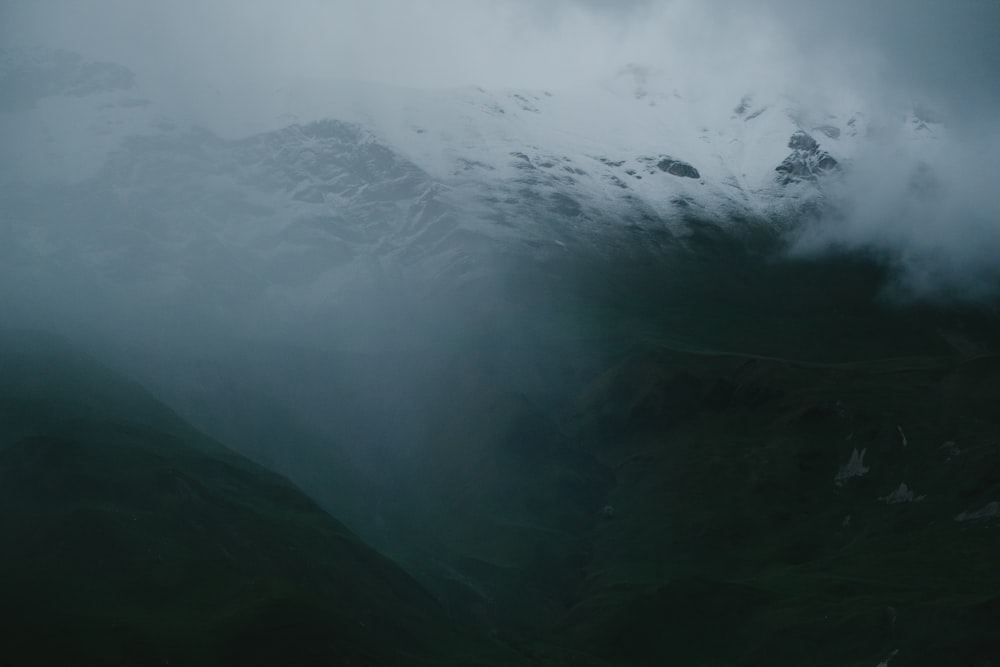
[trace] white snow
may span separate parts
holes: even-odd
[[[897,504],[911,502],[919,502],[927,497],[924,495],[917,496],[905,483],[901,483],[894,491],[886,496],[879,497],[879,500],[884,500],[889,504]]]
[[[144,82],[137,89],[79,97],[57,96],[41,100],[34,109],[1,114],[0,137],[13,158],[3,162],[13,173],[0,173],[0,180],[23,180],[52,175],[58,180],[79,180],[93,174],[127,135],[161,133],[171,119],[178,127],[201,126],[228,140],[326,118],[359,124],[372,136],[412,162],[441,184],[475,193],[516,190],[517,184],[530,174],[539,190],[565,193],[588,210],[613,213],[641,210],[676,220],[680,199],[695,212],[722,219],[733,213],[765,216],[821,195],[812,182],[779,186],[774,168],[789,154],[788,140],[798,129],[810,133],[838,162],[847,163],[870,132],[865,110],[851,107],[812,109],[789,97],[736,90],[726,104],[677,89],[676,83],[647,68],[632,65],[610,79],[558,92],[513,89],[489,91],[474,86],[429,90],[348,81],[272,80],[243,85],[232,82],[186,89],[179,83]],[[665,155],[696,167],[701,178],[676,177],[657,170],[654,164]],[[905,117],[899,130],[922,140],[937,127]]]
[[[892,659],[899,653],[899,649],[895,649],[889,654],[886,659],[877,664],[876,667],[888,667]]]
[[[1000,502],[994,501],[989,503],[979,510],[972,512],[963,512],[956,516],[955,520],[960,522],[983,519],[995,518],[1000,517]]]
[[[835,478],[835,483],[839,486],[843,485],[847,480],[856,477],[860,477],[869,472],[870,468],[864,465],[864,457],[867,449],[863,449],[859,452],[855,447],[847,463],[841,466]]]

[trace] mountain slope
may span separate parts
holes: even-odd
[[[262,337],[289,338],[312,345],[335,338],[345,347],[373,339],[388,345],[378,327],[386,318],[400,318],[413,331],[430,326],[436,305],[473,282],[496,294],[528,264],[591,257],[614,259],[635,249],[653,253],[661,244],[677,245],[706,222],[731,230],[787,224],[836,203],[827,199],[857,154],[883,154],[899,177],[934,181],[934,150],[948,138],[946,127],[911,111],[885,120],[841,104],[821,109],[787,97],[747,94],[725,101],[679,90],[657,73],[633,65],[607,81],[566,91],[456,89],[424,91],[359,83],[281,81],[262,94],[225,81],[198,109],[177,108],[184,96],[172,95],[120,68],[61,53],[5,51],[0,86],[18,94],[18,104],[0,112],[0,134],[8,149],[0,166],[0,279],[0,294],[16,319],[45,327],[142,328],[133,336],[151,338],[164,329],[230,334],[252,328]]]
[[[73,333],[137,376],[199,428],[287,475],[366,540],[401,562],[449,611],[545,665],[765,664],[894,665],[995,661],[997,450],[997,310],[890,303],[891,269],[876,257],[848,253],[790,259],[785,230],[818,209],[859,152],[884,150],[879,135],[898,135],[910,150],[876,160],[906,186],[913,161],[947,134],[939,124],[910,113],[885,121],[849,108],[810,109],[786,97],[751,95],[721,103],[680,92],[640,68],[578,91],[411,90],[363,84],[287,83],[243,99],[223,82],[218,104],[189,116],[108,65],[83,72],[76,62],[0,117],[9,152],[0,173],[0,298],[9,317]],[[130,387],[87,380],[102,373],[60,361],[53,380],[10,355],[11,392],[3,420],[8,493],[22,510],[5,518],[11,529],[30,536],[33,515],[53,517],[87,559],[66,559],[45,534],[10,552],[38,589],[49,571],[65,571],[73,587],[49,609],[32,611],[29,584],[8,583],[29,640],[44,634],[44,617],[88,629],[79,644],[107,629],[73,616],[102,560],[121,557],[104,598],[135,619],[113,655],[240,660],[285,619],[295,619],[282,642],[316,654],[342,649],[354,660],[461,660],[458,639],[410,582],[396,606],[385,570],[344,553],[349,534],[276,490],[285,484],[230,455]],[[167,549],[203,563],[212,581],[189,583],[184,613],[130,598],[132,563]],[[140,584],[157,595],[190,573],[151,568],[164,578]],[[326,631],[356,626],[368,632],[348,641]],[[509,657],[486,650],[480,661],[508,664]],[[165,545],[132,525],[171,536]],[[342,598],[325,583],[347,578]]]
[[[840,364],[803,364],[758,357],[689,354],[652,345],[634,350],[589,387],[583,398],[581,437],[589,437],[616,478],[605,501],[614,511],[598,528],[580,602],[561,623],[563,641],[626,664],[762,664],[873,665],[891,655],[899,665],[991,664],[1000,654],[993,628],[1000,610],[1000,580],[991,564],[999,548],[997,500],[1000,487],[1000,424],[996,417],[998,358],[914,358]]]
[[[32,340],[5,335],[0,356],[0,530],[9,537],[0,559],[4,650],[24,665],[65,661],[77,664],[327,664],[346,661],[361,664],[513,664],[519,658],[457,626],[425,591],[393,564],[370,549],[283,479],[254,465],[193,430],[138,388],[57,342]]]

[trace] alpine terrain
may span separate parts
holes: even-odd
[[[914,298],[914,262],[884,251],[811,243],[853,216],[852,188],[874,157],[920,208],[933,206],[953,166],[945,156],[958,130],[920,105],[902,105],[889,115],[852,98],[809,99],[737,89],[727,102],[680,87],[657,68],[630,64],[611,77],[561,89],[408,88],[372,83],[280,79],[252,89],[227,81],[197,93],[212,103],[187,107],[184,92],[118,64],[38,47],[0,50],[0,527],[0,636],[10,664],[447,665],[801,665],[832,666],[1000,665],[1000,314],[995,297]]]

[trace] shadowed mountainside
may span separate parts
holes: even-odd
[[[145,375],[197,422],[288,475],[367,540],[402,564],[452,612],[514,644],[541,664],[786,664],[873,665],[898,650],[894,665],[932,665],[955,655],[974,665],[998,656],[991,632],[1000,585],[990,566],[997,544],[995,504],[998,500],[997,324],[990,310],[895,304],[885,299],[886,269],[873,261],[850,257],[790,261],[779,254],[774,236],[752,230],[736,235],[704,226],[683,239],[636,243],[631,254],[612,263],[527,264],[505,292],[466,290],[439,328],[448,334],[439,345],[349,352],[253,345],[190,363],[211,373],[192,373],[179,363],[145,357]]]
[[[372,664],[517,664],[517,656],[461,627],[407,574],[371,549],[282,478],[263,469],[197,432],[137,385],[114,374],[61,342],[32,334],[4,334],[0,347],[0,529],[8,537],[0,558],[0,613],[4,650],[20,664]]]

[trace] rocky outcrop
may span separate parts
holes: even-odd
[[[810,152],[814,152],[818,150],[818,142],[810,135],[803,131],[798,131],[792,135],[787,146],[794,150],[798,150]]]
[[[675,176],[682,177],[692,178],[696,179],[700,178],[700,174],[696,168],[686,162],[670,158],[663,158],[656,164],[660,170]]]
[[[778,179],[782,185],[803,181],[815,181],[822,175],[839,168],[839,162],[828,153],[820,149],[818,142],[809,134],[801,130],[794,133],[789,140],[788,146],[793,152],[774,169],[779,174]]]

